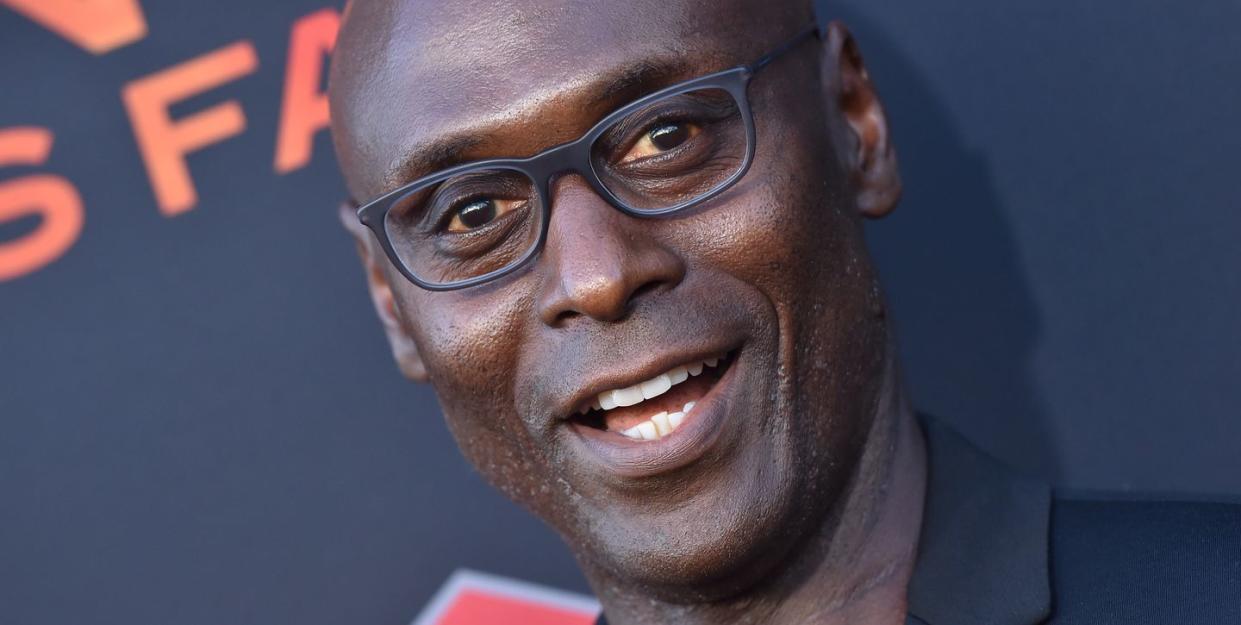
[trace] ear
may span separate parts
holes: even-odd
[[[338,211],[339,217],[345,228],[353,237],[366,274],[371,299],[391,347],[395,361],[403,374],[411,380],[425,382],[428,378],[425,366],[414,341],[401,322],[389,280],[383,268],[389,262],[375,241],[371,231],[364,226],[357,217],[356,208],[352,203],[346,202],[341,205]]]
[[[855,40],[842,23],[833,21],[827,27],[823,40],[822,83],[832,109],[838,110],[845,123],[843,128],[852,140],[843,144],[842,163],[851,176],[857,196],[857,207],[861,214],[870,218],[882,218],[894,209],[903,189],[895,152],[885,111],[868,73]]]

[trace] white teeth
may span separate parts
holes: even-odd
[[[667,419],[670,429],[674,429],[678,427],[683,420],[685,416],[685,412],[676,412],[668,414]]]
[[[667,393],[674,386],[702,373],[705,368],[714,368],[720,363],[720,358],[709,358],[696,363],[680,366],[651,379],[629,387],[605,391],[599,394],[592,405],[594,410],[608,411],[618,407],[632,406]],[[661,412],[638,424],[618,433],[635,440],[655,440],[668,435],[679,427],[697,403],[695,401],[686,402],[680,412]],[[583,414],[590,409],[582,409]]]
[[[618,406],[613,397],[613,392],[609,391],[600,394],[597,399],[601,410],[610,410]]]
[[[655,425],[652,421],[645,421],[645,422],[638,424],[635,428],[644,440],[654,440],[660,437],[660,435]]]
[[[669,390],[672,386],[671,377],[667,374],[662,374],[657,377],[639,384],[642,395],[645,399],[650,399],[661,395]]]
[[[670,371],[666,374],[669,378],[673,386],[686,380],[689,376],[688,369],[683,366],[679,366]]]
[[[650,418],[650,422],[654,423],[658,433],[661,437],[666,435],[672,431],[672,427],[669,420],[667,412],[662,412]]]
[[[684,420],[689,409],[693,407],[693,402],[689,402],[685,411],[672,413],[662,412],[651,417],[647,420],[619,433],[629,438],[637,440],[655,440],[666,436],[678,428]]]
[[[660,396],[676,385],[686,381],[689,377],[700,375],[705,367],[715,367],[719,362],[718,358],[713,357],[691,364],[676,367],[651,379],[626,388],[610,390],[599,393],[593,405],[594,410],[610,410],[617,407],[631,406],[645,400]]]
[[[612,397],[615,404],[620,407],[635,405],[643,401],[645,398],[640,387],[635,386],[612,391]]]

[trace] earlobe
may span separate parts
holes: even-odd
[[[856,41],[841,22],[832,22],[827,28],[824,38],[824,57],[822,81],[833,109],[839,111],[846,130],[853,140],[844,154],[843,164],[850,172],[856,193],[857,207],[861,214],[870,218],[882,218],[894,209],[901,194],[902,187],[896,155],[885,110],[867,71]]]
[[[402,324],[390,283],[384,270],[387,260],[375,243],[370,231],[356,217],[356,207],[349,203],[342,203],[337,214],[346,230],[353,236],[367,279],[368,290],[399,369],[409,379],[420,382],[426,382],[428,377],[424,363],[413,339]]]

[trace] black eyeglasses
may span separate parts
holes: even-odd
[[[550,221],[550,186],[553,176],[569,171],[583,175],[595,192],[625,214],[641,217],[664,215],[691,207],[718,195],[739,180],[751,165],[755,148],[755,129],[747,95],[748,84],[757,71],[818,32],[813,25],[755,62],[669,86],[610,113],[579,138],[527,158],[487,160],[460,165],[412,181],[358,208],[358,218],[374,233],[392,263],[412,282],[429,291],[457,290],[493,280],[517,270],[536,257],[544,245]]]

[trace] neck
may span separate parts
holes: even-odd
[[[926,451],[922,433],[904,395],[894,355],[889,353],[884,384],[864,450],[846,491],[817,531],[789,557],[773,578],[724,601],[689,606],[664,602],[629,591],[588,574],[599,595],[611,625],[737,623],[775,625],[833,624],[896,625],[905,623],[907,586],[913,569],[921,524],[926,480]]]

